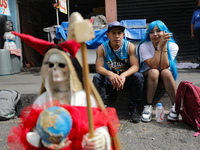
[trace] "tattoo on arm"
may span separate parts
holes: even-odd
[[[104,64],[104,57],[103,56],[99,56],[98,53],[96,53],[97,57],[96,58],[96,62],[98,59],[103,66]],[[103,51],[105,49],[102,48],[99,50]]]
[[[103,56],[99,56],[98,58],[99,60],[102,64],[103,66],[104,64],[104,57]]]

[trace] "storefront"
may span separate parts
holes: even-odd
[[[188,59],[195,59],[197,54],[197,50],[195,42],[191,40],[190,35],[190,20],[193,12],[196,8],[195,1],[188,0],[170,1],[170,2],[166,0],[162,1],[152,1],[144,0],[140,1],[132,0],[90,0],[72,0],[66,3],[69,4],[68,8],[69,14],[66,14],[59,12],[59,25],[64,21],[68,21],[69,16],[72,12],[77,11],[81,13],[84,18],[89,18],[94,15],[101,14],[105,15],[107,19],[108,23],[115,20],[121,21],[122,20],[145,19],[147,23],[159,19],[166,23],[170,30],[174,33],[174,37],[180,48],[180,50],[177,56],[179,60]],[[0,15],[0,26],[2,27],[5,20],[10,20],[13,22],[13,26],[14,30],[23,33],[29,34],[39,38],[46,39],[47,38],[43,31],[43,28],[52,26],[57,25],[56,11],[52,4],[55,3],[55,0],[2,0],[9,2],[11,16]],[[22,49],[23,61],[23,67],[27,64],[34,66],[40,66],[43,58],[41,55],[29,46],[24,43],[19,42],[18,38],[16,38],[16,43],[18,47]],[[2,48],[4,43],[3,37],[4,31],[0,29],[0,48]]]
[[[70,5],[66,8],[68,8],[69,14],[65,14],[58,11],[58,19],[56,14],[56,10],[53,6],[54,3],[55,5],[56,0],[18,0],[19,11],[20,25],[22,34],[23,33],[29,34],[38,38],[44,39],[47,40],[47,35],[43,32],[43,28],[55,26],[58,24],[60,25],[63,21],[68,21],[68,18],[71,13],[77,11],[85,18],[89,18],[94,15],[100,14],[104,14],[105,16],[105,1],[103,0],[71,0],[70,1],[66,3]],[[23,61],[23,65],[26,66],[26,64],[30,64],[32,66],[40,66],[42,62],[43,57],[31,47],[24,43],[22,43],[23,55],[24,59]],[[59,21],[59,23],[57,23],[57,18]]]

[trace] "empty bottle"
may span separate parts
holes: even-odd
[[[159,122],[163,122],[164,120],[164,106],[163,108],[162,103],[157,103],[156,112],[156,121]]]

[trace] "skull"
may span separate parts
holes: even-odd
[[[9,32],[13,30],[13,22],[10,20],[6,21],[4,23],[4,28],[5,32]]]
[[[49,70],[52,74],[53,80],[54,82],[58,82],[62,81],[69,80],[69,70],[66,59],[61,54],[57,53],[53,54],[49,57],[48,63],[47,61],[48,65],[48,72]]]

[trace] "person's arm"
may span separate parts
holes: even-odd
[[[155,51],[154,56],[151,58],[144,61],[152,68],[155,69],[157,69],[160,64],[161,68],[162,69],[167,68],[169,67],[169,63],[167,54],[166,50],[167,52],[167,43],[169,39],[170,38],[169,33],[164,33],[162,37],[161,37],[157,46],[158,50],[159,48],[160,50]]]
[[[124,85],[126,78],[127,77],[131,75],[139,70],[139,63],[138,59],[136,55],[136,49],[134,44],[130,43],[129,45],[129,49],[128,50],[130,63],[131,67],[120,75],[120,76],[122,80],[120,87],[120,89],[123,89],[124,87]]]
[[[131,67],[126,71],[121,74],[120,76],[122,76],[127,77],[131,75],[139,70],[139,63],[138,59],[136,55],[136,49],[134,44],[130,43],[129,46],[128,53],[129,51],[129,58]]]
[[[153,69],[157,69],[160,63],[161,54],[161,50],[157,50],[156,52],[155,50],[154,56],[151,58],[145,60],[146,64],[152,68]],[[157,47],[162,48],[160,46]]]
[[[122,81],[121,77],[117,74],[104,68],[104,50],[101,44],[97,49],[96,67],[96,72],[105,76],[108,76],[112,84],[114,89],[116,88],[116,90],[120,90],[119,86],[120,87],[121,86],[122,82]]]
[[[161,69],[162,70],[168,68],[170,66],[168,58],[167,47],[167,42],[168,42],[170,38],[169,33],[164,33],[163,38],[163,44],[164,42],[163,47],[161,53],[160,70]]]
[[[195,39],[194,32],[194,24],[191,24],[191,39],[194,40]]]
[[[101,44],[97,49],[96,54],[96,58],[97,56],[96,61],[96,67],[95,65],[96,69],[96,72],[105,76],[110,76],[108,75],[112,74],[112,71],[110,71],[104,68],[104,50]]]

